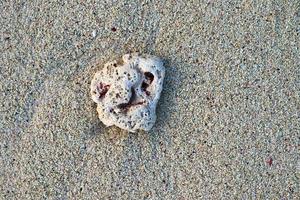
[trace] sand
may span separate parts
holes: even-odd
[[[11,1],[0,1],[0,94],[0,199],[197,199],[299,199],[300,158],[299,153],[300,113],[300,61],[299,56],[300,4],[298,0],[274,1],[221,1],[217,0],[203,1],[99,1],[47,1],[37,0],[29,1],[15,0]],[[166,76],[163,93],[157,108],[158,119],[152,131],[132,134],[115,127],[107,128],[97,119],[96,106],[89,96],[89,86],[94,73],[110,60],[121,56],[131,50],[163,57],[166,63]]]

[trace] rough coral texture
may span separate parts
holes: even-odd
[[[165,77],[165,69],[162,60],[157,57],[148,55],[142,56],[135,54],[127,54],[123,56],[121,61],[113,61],[106,64],[102,70],[96,73],[91,83],[91,93],[93,101],[97,103],[97,110],[101,121],[107,126],[115,125],[123,129],[133,132],[139,129],[147,131],[152,128],[156,120],[156,106],[162,90],[164,75]]]

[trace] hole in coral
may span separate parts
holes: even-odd
[[[153,74],[149,72],[145,72],[144,75],[147,83],[151,84],[154,79],[154,75]]]
[[[154,75],[153,74],[149,72],[146,72],[144,73],[145,79],[142,83],[141,87],[142,91],[144,91],[148,97],[150,94],[150,93],[151,92],[147,91],[147,89],[151,83],[152,83],[154,79]]]
[[[143,82],[141,86],[142,90],[145,91],[146,91],[146,89],[149,85],[147,83]]]
[[[97,89],[99,93],[99,98],[101,98],[105,96],[105,95],[108,91],[110,87],[110,85],[102,83],[101,81],[97,86]]]

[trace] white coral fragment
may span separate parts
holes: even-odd
[[[152,128],[156,120],[156,106],[162,90],[164,75],[165,77],[165,69],[162,60],[157,57],[148,55],[142,56],[135,54],[125,54],[120,62],[115,61],[107,63],[102,70],[96,73],[91,83],[91,93],[93,101],[97,104],[97,110],[99,115],[99,119],[107,126],[115,125],[123,129],[133,132],[140,129],[147,131]]]

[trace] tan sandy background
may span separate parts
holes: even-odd
[[[299,159],[300,105],[300,62],[299,58],[300,18],[300,4],[298,0],[257,0],[223,1],[219,0],[201,1],[164,1],[134,1],[120,0],[100,1],[1,0],[0,5],[0,171],[0,199],[201,199],[299,199],[299,183],[300,163]],[[150,132],[128,133],[115,127],[107,128],[97,119],[96,107],[89,95],[89,86],[92,76],[106,62],[120,57],[129,50],[158,55],[166,60],[166,76],[163,93],[157,109],[158,117],[156,125]]]

